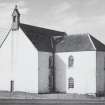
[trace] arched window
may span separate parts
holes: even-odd
[[[69,56],[68,62],[68,66],[71,67],[73,66],[74,60],[73,56],[71,56],[73,55]]]
[[[71,76],[68,80],[68,88],[74,88],[74,80]]]

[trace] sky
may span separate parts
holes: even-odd
[[[31,25],[38,26],[55,30],[67,32],[69,36],[71,34],[89,33],[91,34],[104,43],[105,43],[105,4],[105,0],[0,0],[0,31],[1,35],[8,31],[11,26],[12,21],[12,17],[11,15],[16,4],[17,4],[21,15],[21,23],[29,24]]]

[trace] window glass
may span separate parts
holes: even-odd
[[[68,88],[74,88],[74,80],[71,76],[68,80]]]
[[[68,66],[71,67],[73,66],[74,60],[73,56],[69,56],[68,62]]]

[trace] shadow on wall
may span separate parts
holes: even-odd
[[[96,93],[97,98],[98,97],[100,97],[105,96],[105,92],[99,91]]]
[[[55,88],[57,93],[66,93],[66,62],[64,62],[64,61],[59,55],[55,55]]]

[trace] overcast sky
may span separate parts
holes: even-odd
[[[3,33],[3,31],[8,31],[11,25],[11,15],[14,7],[16,3],[17,2],[21,16],[21,22],[24,23],[42,27],[49,28],[61,31],[64,31],[70,34],[86,33],[90,33],[91,34],[100,40],[105,43],[105,0],[0,0],[0,32]]]

